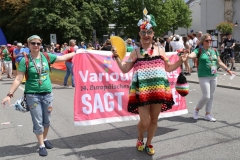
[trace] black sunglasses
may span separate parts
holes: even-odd
[[[40,46],[42,44],[38,42],[30,42],[30,44],[36,46],[34,45]]]
[[[209,43],[207,42],[212,42],[212,40],[205,40],[205,42],[206,42]]]

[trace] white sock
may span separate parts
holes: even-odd
[[[47,141],[47,139],[44,139],[44,141]]]
[[[43,144],[43,145],[38,146],[41,148],[45,147],[45,145]]]

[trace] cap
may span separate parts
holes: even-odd
[[[180,39],[180,36],[178,35],[175,36],[176,39]]]
[[[7,44],[8,47],[11,47],[11,44]]]
[[[17,43],[18,48],[19,47],[22,47],[22,43]]]
[[[132,40],[133,43],[135,43],[135,40]]]

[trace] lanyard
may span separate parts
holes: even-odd
[[[210,51],[208,50],[206,51],[203,47],[203,49],[209,58],[209,59],[211,62],[211,64],[213,59],[212,58],[211,49]]]
[[[42,82],[41,80],[40,76],[41,78],[42,68],[42,57],[40,52],[40,68],[37,67],[36,61],[32,58],[31,54],[30,53],[30,57],[34,65],[34,67],[36,70],[36,71],[39,75],[39,80],[38,81],[41,86]]]

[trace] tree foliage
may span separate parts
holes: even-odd
[[[108,26],[109,21],[111,21],[111,15],[113,11],[113,0],[60,0],[62,1],[54,0],[6,0],[5,2],[0,4],[1,9],[0,14],[4,15],[5,19],[0,19],[0,25],[9,39],[9,36],[11,40],[17,39],[25,41],[31,34],[37,34],[47,41],[44,42],[49,42],[49,34],[53,33],[57,33],[57,40],[62,43],[62,42],[67,41],[72,38],[79,40],[92,40],[92,35],[93,29],[97,29],[98,36],[102,35],[107,32]]]
[[[131,0],[133,1],[125,0],[116,0],[115,2],[116,10],[115,14],[116,14],[115,18],[116,17],[115,21],[117,25],[117,27],[121,29],[125,34],[125,35],[129,36],[138,34],[137,24],[139,20],[143,17],[143,7],[146,7],[148,11],[148,14],[154,14],[157,25],[154,30],[155,31],[155,35],[161,35],[165,33],[173,28],[175,29],[179,27],[187,27],[191,25],[191,12],[188,7],[184,2],[183,0],[167,0],[163,1],[159,0],[149,0],[145,1],[144,5],[142,4],[143,0]]]
[[[33,34],[37,34],[44,39],[44,43],[49,43],[49,34],[53,33],[57,34],[58,43],[62,43],[73,38],[79,40],[92,41],[93,37],[93,30],[96,30],[97,35],[100,39],[103,35],[111,33],[108,26],[110,24],[116,24],[117,34],[124,33],[124,36],[134,36],[138,35],[138,28],[137,23],[143,16],[143,6],[142,4],[143,0],[88,0],[10,0],[6,0],[4,1],[0,1],[0,26],[3,30],[9,42],[10,41],[17,40],[25,42],[27,38]],[[144,8],[145,6],[148,10],[148,14],[154,14],[158,26],[155,29],[155,35],[161,35],[170,30],[175,30],[179,27],[188,27],[191,23],[191,12],[183,0],[165,0],[164,2],[161,0],[145,0]]]

